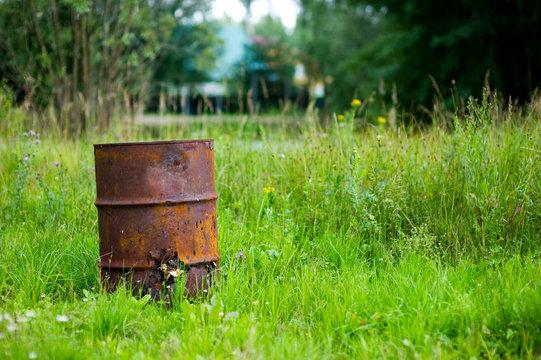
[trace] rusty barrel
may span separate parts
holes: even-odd
[[[122,278],[131,286],[134,294],[150,294],[155,299],[161,299],[179,284],[186,286],[184,293],[191,297],[208,288],[217,275],[217,268],[220,257],[218,252],[216,207],[217,195],[215,191],[214,172],[213,140],[192,140],[105,144],[94,144],[97,196],[96,205],[98,213],[101,279],[107,290],[114,290]]]

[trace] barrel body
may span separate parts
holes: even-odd
[[[139,143],[101,144],[94,145],[97,192],[97,200],[100,252],[99,264],[103,280],[108,288],[113,289],[124,275],[130,274],[134,291],[150,292],[156,298],[165,284],[170,284],[184,272],[188,280],[191,276],[190,271],[202,274],[205,268],[205,278],[198,277],[195,284],[185,283],[188,289],[196,291],[208,286],[208,275],[216,267],[220,257],[218,252],[216,206],[217,195],[215,191],[214,176],[213,140],[194,140]]]

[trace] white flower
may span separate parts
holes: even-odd
[[[37,358],[37,354],[35,352],[31,352],[28,354],[28,358],[31,359],[35,359]]]
[[[66,315],[57,315],[56,317],[56,321],[59,322],[68,322],[69,320],[68,316]]]
[[[6,328],[8,331],[9,332],[13,332],[17,330],[18,330],[18,328],[17,324],[16,324],[12,322],[10,322],[6,327]]]

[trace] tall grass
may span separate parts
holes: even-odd
[[[12,126],[3,128],[0,143],[0,355],[22,359],[33,353],[41,358],[247,358],[504,357],[534,358],[541,356],[541,200],[541,99],[522,111],[508,112],[490,96],[478,101],[471,99],[464,115],[457,116],[451,128],[436,126],[423,130],[414,127],[380,124],[363,114],[363,108],[353,108],[324,128],[310,115],[301,121],[268,123],[258,118],[239,118],[235,121],[208,118],[165,126],[116,127],[107,134],[90,134],[78,140],[48,129],[29,129],[23,112],[4,105],[2,114]],[[97,264],[98,242],[92,142],[199,138],[215,138],[216,186],[219,194],[218,215],[222,281],[210,297],[192,305],[179,296],[171,309],[132,298],[122,291],[106,295],[100,288]]]

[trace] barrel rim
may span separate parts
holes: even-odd
[[[113,143],[109,143],[93,144],[94,148],[110,147],[123,146],[128,146],[151,145],[167,145],[178,144],[201,143],[210,143],[214,142],[214,139],[193,139],[191,140],[173,140],[159,141],[137,142],[133,142]]]

